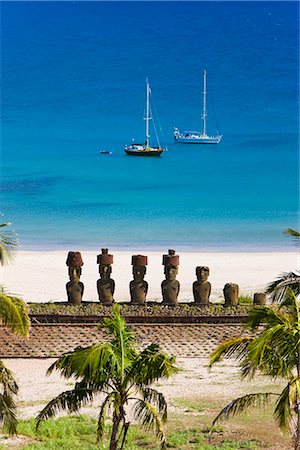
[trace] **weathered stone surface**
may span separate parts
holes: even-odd
[[[196,273],[197,279],[198,280],[193,283],[193,294],[195,303],[199,304],[200,305],[205,306],[209,305],[209,299],[211,291],[211,285],[209,281],[208,280],[209,272],[209,268],[206,266],[197,266],[196,269]]]
[[[100,279],[97,280],[97,289],[99,301],[103,304],[107,306],[112,305],[114,302],[115,280],[111,279],[113,256],[114,255],[108,254],[108,248],[102,248],[101,251],[102,253],[97,256],[97,262],[99,265],[99,269]]]
[[[254,293],[253,300],[254,305],[260,305],[258,306],[266,305],[266,294],[264,293]]]
[[[30,331],[30,336],[28,340],[24,340],[14,335],[3,327],[0,327],[0,357],[40,358],[45,357],[57,357],[65,352],[74,350],[78,346],[85,347],[97,343],[105,342],[105,334],[103,330],[99,330],[96,324],[44,324],[42,325],[32,325]],[[219,343],[226,339],[241,334],[244,325],[232,324],[195,324],[191,325],[187,324],[144,324],[140,325],[129,325],[136,335],[140,349],[153,342],[159,343],[162,349],[167,352],[179,357],[208,357],[210,353],[214,350]]]

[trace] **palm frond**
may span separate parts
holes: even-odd
[[[280,395],[279,399],[277,400],[274,412],[274,417],[278,424],[281,429],[284,430],[288,429],[294,435],[296,430],[297,425],[294,424],[297,423],[296,412],[300,396],[300,381],[298,377],[293,377],[295,378],[291,379]]]
[[[295,360],[294,356],[291,351],[293,340],[290,334],[291,341],[287,342],[286,338],[288,334],[287,327],[278,325],[266,330],[253,340],[251,344],[248,348],[248,356],[251,363],[265,374],[274,377],[287,377],[294,366]]]
[[[4,265],[9,263],[13,256],[13,251],[18,247],[19,243],[18,242],[17,235],[14,230],[1,229],[0,234],[0,265]],[[11,223],[7,222],[0,224],[0,228],[8,227],[11,226]],[[2,217],[3,215],[4,214],[0,214]]]
[[[99,326],[99,328],[105,329],[108,335],[111,340],[111,345],[116,355],[119,362],[120,370],[120,374],[123,379],[125,374],[130,368],[131,362],[138,354],[136,347],[136,342],[135,335],[128,327],[125,320],[121,315],[120,311],[120,307],[117,303],[113,309],[112,317],[104,318],[102,322]]]
[[[0,322],[14,333],[24,337],[28,337],[28,333],[30,322],[29,317],[27,311],[27,307],[26,303],[22,300],[16,297],[12,297],[0,292]]]
[[[106,343],[102,344],[98,344],[85,348],[78,347],[72,352],[64,354],[48,368],[47,374],[51,374],[55,370],[59,370],[65,378],[75,377],[76,379],[81,378],[98,385],[100,389],[104,387],[114,375],[117,377],[120,370],[120,365],[117,357],[110,343]]]
[[[156,380],[163,378],[167,378],[179,372],[180,368],[175,365],[176,358],[168,355],[161,351],[158,344],[153,343],[146,347],[136,358],[127,375],[128,380],[134,380],[137,385],[149,385]]]
[[[264,406],[270,401],[273,396],[280,396],[276,393],[257,393],[255,394],[249,394],[231,401],[229,404],[224,407],[214,420],[212,424],[212,428],[219,420],[228,419],[233,416],[242,413],[251,407]]]
[[[0,423],[5,431],[12,435],[16,434],[17,424],[16,409],[16,405],[13,395],[5,395],[0,392]]]
[[[210,357],[209,367],[212,367],[212,365],[219,361],[222,357],[227,358],[233,358],[239,361],[243,360],[246,354],[248,346],[252,342],[253,338],[245,336],[243,337],[235,337],[227,340],[220,344],[212,353]]]
[[[18,392],[18,385],[16,380],[11,370],[7,368],[4,364],[2,360],[0,360],[0,382],[1,390],[4,396],[12,396],[17,394]]]
[[[285,272],[280,275],[276,280],[268,284],[266,289],[266,293],[269,294],[273,303],[277,302],[280,303],[285,297],[285,296],[290,288],[295,294],[297,297],[300,293],[300,273],[297,271],[292,271],[290,272]]]
[[[253,309],[250,311],[247,320],[246,327],[252,330],[257,330],[261,326],[270,328],[279,324],[282,325],[288,321],[288,317],[281,313],[278,308],[274,309],[267,306],[262,306]]]
[[[56,413],[62,410],[66,410],[71,413],[78,412],[79,409],[87,404],[92,401],[95,394],[95,390],[87,388],[85,382],[75,383],[75,388],[72,390],[66,391],[62,393],[55,398],[50,401],[36,417],[36,428],[38,428],[42,420],[54,417]]]
[[[298,301],[294,292],[292,289],[288,289],[288,290],[284,298],[280,304],[278,309],[281,313],[282,311],[289,316],[290,321],[298,321],[300,317]]]
[[[7,432],[11,435],[16,434],[17,419],[16,416],[16,406],[15,397],[18,392],[18,385],[11,370],[7,369],[1,359],[0,361],[0,423]]]
[[[111,393],[106,396],[106,397],[101,406],[100,411],[98,416],[97,429],[97,442],[99,442],[103,438],[105,427],[106,413],[112,399],[113,394]]]
[[[291,403],[290,398],[291,383],[289,382],[283,390],[280,395],[276,403],[274,413],[274,417],[278,424],[281,430],[285,430],[290,428],[292,413],[294,405]]]
[[[144,401],[149,403],[152,404],[162,417],[162,421],[165,422],[167,419],[167,403],[163,394],[154,389],[148,387],[146,388],[139,389],[142,395]]]
[[[139,421],[146,430],[154,429],[161,442],[161,448],[165,448],[165,436],[162,419],[161,419],[160,415],[156,409],[150,403],[145,401],[141,399],[138,399],[135,404],[134,411],[135,418]]]
[[[125,344],[129,344],[135,345],[135,333],[130,330],[120,312],[120,305],[116,304],[113,308],[112,316],[104,318],[102,322],[98,325],[100,329],[106,329],[107,333],[116,341],[119,342],[120,335],[122,335],[122,339]]]
[[[298,239],[300,238],[300,233],[297,231],[290,228],[286,228],[288,229],[285,229],[284,233],[292,236]]]

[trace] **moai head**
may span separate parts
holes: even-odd
[[[113,255],[109,254],[108,253],[108,249],[104,248],[101,249],[101,254],[97,255],[97,264],[99,264],[99,273],[101,278],[105,279],[110,277],[112,271],[111,264],[113,264]]]
[[[131,263],[133,267],[132,268],[133,279],[136,281],[141,281],[143,280],[146,273],[146,267],[148,263],[148,259],[147,256],[141,255],[133,255],[132,257],[132,261]]]
[[[197,266],[196,269],[196,275],[197,279],[199,282],[203,282],[207,281],[209,274],[209,267],[205,266]]]
[[[175,250],[171,249],[169,249],[168,252],[168,254],[163,255],[162,263],[164,266],[164,272],[166,276],[166,278],[170,276],[170,272],[169,267],[170,266],[174,269],[176,269],[175,279],[178,272],[179,260],[179,255],[176,255],[176,254]],[[174,276],[174,270],[172,270],[172,279]]]
[[[178,273],[178,266],[171,265],[167,265],[165,271],[167,281],[168,280],[175,280]]]

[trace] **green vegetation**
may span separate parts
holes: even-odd
[[[17,422],[16,411],[16,396],[18,392],[18,386],[13,374],[10,370],[5,367],[4,363],[0,359],[0,426],[10,434],[15,434]],[[29,318],[27,312],[27,307],[23,300],[5,293],[1,286],[0,293],[0,324],[5,326],[12,332],[17,335],[24,337],[28,337],[29,323]],[[2,228],[9,226],[11,223],[2,223],[0,226],[0,266],[6,264],[10,259],[13,250],[17,244],[13,231],[2,230]]]
[[[11,260],[13,251],[18,245],[18,243],[17,236],[15,232],[9,228],[6,228],[11,226],[11,223],[7,222],[3,223],[0,223],[0,265],[2,265],[6,264]],[[4,216],[1,212],[0,217]]]
[[[110,411],[112,411],[112,428],[109,433],[110,437],[109,450],[123,449],[125,444],[130,423],[126,417],[126,411],[129,401],[133,401],[134,417],[143,425],[146,430],[154,429],[161,442],[161,448],[165,448],[165,434],[163,424],[167,418],[167,406],[164,396],[150,386],[154,381],[166,378],[180,371],[175,365],[175,358],[161,352],[157,344],[151,344],[140,352],[136,348],[136,340],[134,334],[130,331],[120,313],[119,306],[115,305],[112,318],[105,318],[101,327],[106,330],[108,339],[106,343],[93,345],[86,348],[78,348],[74,351],[63,355],[47,370],[49,375],[55,368],[67,379],[73,376],[77,379],[74,389],[64,392],[49,402],[37,417],[37,429],[43,420],[51,418],[60,410],[66,410],[72,413],[77,412],[80,408],[93,400],[97,393],[105,393],[105,398],[101,405],[97,425],[97,441],[102,441],[107,433],[107,419]]]
[[[266,291],[270,296],[273,302],[280,302],[284,299],[290,289],[293,291],[296,297],[300,295],[300,277],[299,270],[295,271],[282,273],[275,281],[270,283],[267,287]],[[289,228],[285,229],[285,233],[293,237],[299,249],[300,238],[300,234],[299,232]]]
[[[181,414],[171,414],[168,423],[166,438],[166,448],[181,450],[236,450],[240,449],[257,450],[272,448],[272,444],[277,444],[285,449],[289,448],[282,436],[278,436],[276,428],[266,417],[259,414],[250,417],[246,416],[236,421],[234,426],[227,429],[216,426],[210,436],[209,422],[215,413],[217,405],[211,410],[211,405],[207,401],[207,409],[204,411],[205,415]],[[34,420],[19,422],[18,427],[19,436],[27,436],[21,450],[109,450],[109,439],[104,439],[102,443],[96,443],[95,435],[97,427],[97,419],[84,415],[64,417],[43,422],[37,431]],[[151,434],[137,425],[132,425],[129,429],[124,450],[159,450],[159,444],[155,443]],[[268,428],[268,441],[263,440],[266,434]],[[111,431],[111,426],[108,426],[108,431]]]
[[[240,305],[248,304],[253,305],[253,297],[245,295],[240,295],[238,299]]]
[[[118,303],[121,313],[124,318],[131,316],[140,316],[147,317],[158,316],[162,317],[167,316],[221,316],[248,315],[253,306],[253,299],[251,303],[246,300],[241,305],[224,308],[224,303],[212,304],[208,307],[201,307],[192,303],[188,304],[181,303],[176,307],[169,307],[158,303],[155,305],[149,301],[144,307],[122,303]],[[60,315],[58,314],[85,316],[92,315],[99,316],[99,320],[103,317],[111,314],[113,307],[104,306],[98,302],[84,302],[80,305],[71,305],[66,303],[58,302],[56,303],[29,303],[28,305],[30,314],[41,314]],[[249,297],[242,297],[245,299]]]
[[[262,406],[268,403],[272,398],[276,399],[274,414],[275,419],[282,430],[288,429],[292,436],[295,450],[300,450],[300,317],[298,303],[293,291],[289,291],[280,305],[275,308],[262,307],[253,309],[250,313],[247,324],[247,328],[258,333],[257,337],[242,336],[230,339],[219,345],[211,356],[210,366],[214,364],[223,357],[236,359],[240,364],[241,376],[253,378],[258,371],[274,379],[284,379],[288,382],[281,393],[265,392],[245,395],[232,401],[226,406],[222,410],[214,420],[213,425],[223,418],[228,418],[246,410],[250,407]]]

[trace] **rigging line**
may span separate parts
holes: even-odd
[[[217,132],[220,136],[221,133],[220,132],[218,123],[217,118],[215,112],[214,106],[212,103],[212,108],[215,121],[217,130]]]
[[[163,144],[164,143],[166,142],[162,126],[161,125],[158,113],[156,107],[156,105],[154,101],[152,91],[151,94],[151,102],[154,110],[155,116],[155,117],[157,120],[159,130],[162,137]],[[152,121],[155,127],[155,123],[154,118]],[[153,119],[153,114],[152,117]],[[158,141],[158,136],[157,139]]]
[[[160,147],[160,143],[157,131],[157,126],[156,128],[155,122],[156,121],[152,120],[154,130],[157,142],[159,147]],[[152,114],[151,108],[150,110],[150,114]]]

